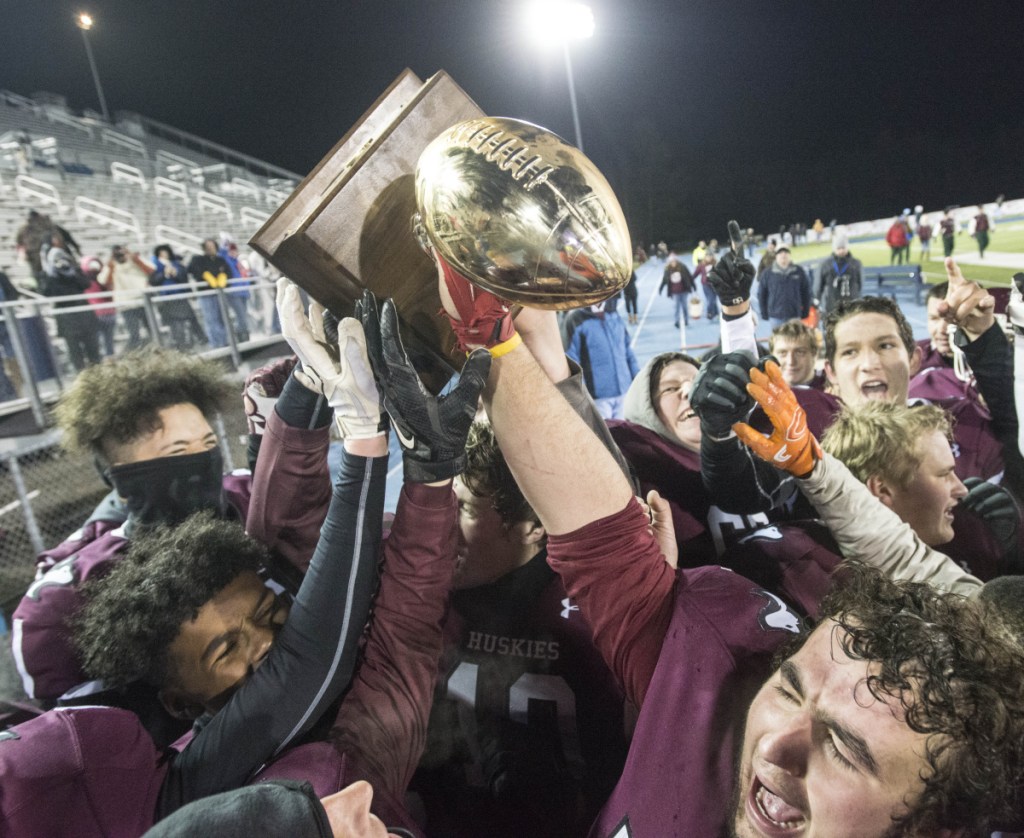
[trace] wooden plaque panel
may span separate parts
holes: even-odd
[[[365,287],[380,297],[393,297],[400,315],[406,347],[429,389],[438,391],[463,361],[446,320],[437,314],[441,308],[433,262],[420,250],[410,230],[410,217],[415,210],[414,171],[421,152],[440,133],[455,124],[484,114],[445,72],[439,72],[424,83],[406,69],[250,240],[252,246],[293,281],[339,316],[348,316]]]

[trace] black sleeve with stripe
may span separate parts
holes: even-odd
[[[162,788],[157,814],[158,820],[193,800],[241,786],[262,765],[306,732],[351,682],[359,653],[359,644],[378,584],[378,570],[387,466],[387,456],[369,459],[345,454],[336,480],[332,500],[313,559],[283,627],[266,661],[172,762]]]

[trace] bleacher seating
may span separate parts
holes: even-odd
[[[94,117],[79,117],[52,103],[38,103],[14,94],[0,92],[0,252],[0,264],[16,282],[29,280],[26,269],[13,264],[14,239],[30,208],[49,214],[76,237],[85,253],[106,254],[117,241],[146,252],[173,230],[182,234],[170,243],[185,253],[195,251],[195,242],[223,231],[243,242],[288,194],[300,177],[240,155],[217,154],[219,147],[178,131],[188,145],[173,142],[174,129],[130,115],[113,127]],[[27,148],[29,160],[19,159],[19,148]],[[148,123],[160,129],[151,135],[144,130]]]
[[[863,292],[885,296],[889,296],[896,300],[898,294],[902,292],[908,292],[912,294],[916,305],[921,305],[925,286],[920,264],[905,264],[903,265],[873,266],[864,266],[862,271],[863,283]]]

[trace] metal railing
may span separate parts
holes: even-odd
[[[158,175],[153,179],[154,193],[158,195],[166,195],[180,200],[186,204],[189,204],[189,198],[187,189],[183,183]]]
[[[116,354],[133,346],[133,333],[141,345],[147,343],[229,359],[236,367],[242,362],[242,351],[280,341],[274,305],[275,282],[258,278],[231,279],[227,288],[209,288],[203,283],[187,282],[144,289],[134,301],[115,300],[113,291],[49,298],[26,290],[18,300],[0,303],[0,416],[28,409],[38,429],[47,426],[46,403],[62,393],[65,383],[77,374],[74,355],[67,336],[72,329],[83,332],[80,324],[61,320],[66,316],[92,312],[98,316],[88,338],[99,355]],[[163,239],[183,250],[191,249],[168,234]]]
[[[116,183],[132,183],[144,190],[149,186],[143,173],[139,168],[119,161],[111,162],[110,168],[112,181]]]
[[[200,190],[196,196],[196,202],[197,206],[201,212],[211,212],[225,215],[228,220],[233,220],[234,214],[229,203],[225,198],[213,194],[204,190]]]
[[[178,253],[198,253],[202,251],[202,238],[193,234],[168,225],[160,224],[154,228],[155,241],[170,244]]]
[[[108,128],[104,128],[101,133],[101,139],[104,144],[112,145],[132,152],[144,158],[148,156],[145,146],[142,142],[138,140]]]
[[[144,116],[136,115],[148,134],[167,139],[184,148],[192,148],[213,159],[220,159],[240,167],[252,173],[266,177],[281,177],[293,182],[299,182],[302,176],[283,168],[211,141],[206,140],[190,133]]]
[[[74,201],[74,207],[76,216],[80,222],[92,220],[105,225],[130,233],[134,234],[140,246],[144,243],[144,237],[141,226],[136,216],[129,212],[99,201],[83,196],[77,196]]]
[[[58,212],[63,212],[65,208],[58,191],[53,185],[24,174],[18,174],[15,179],[15,189],[19,200],[25,202],[33,202],[55,207]]]

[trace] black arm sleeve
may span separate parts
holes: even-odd
[[[316,551],[289,615],[267,659],[170,765],[157,809],[160,818],[195,799],[239,787],[267,761],[307,731],[352,681],[360,643],[378,582],[378,568],[387,465],[387,456],[369,459],[345,454],[338,474],[331,503]]]
[[[1014,395],[1014,379],[1013,350],[1001,327],[996,323],[974,341],[968,342],[961,329],[956,331],[954,341],[963,351],[976,380],[978,389],[984,399],[991,416],[992,431],[1002,445],[1005,468],[1005,479],[1009,487],[1019,499],[1024,499],[1024,459],[1017,444],[1019,425]]]
[[[766,512],[783,506],[791,499],[796,489],[793,479],[788,474],[777,469],[755,456],[735,436],[721,441],[713,439],[710,434],[703,431],[700,450],[702,482],[712,498],[713,503],[726,512],[733,514],[748,514],[756,512]]]

